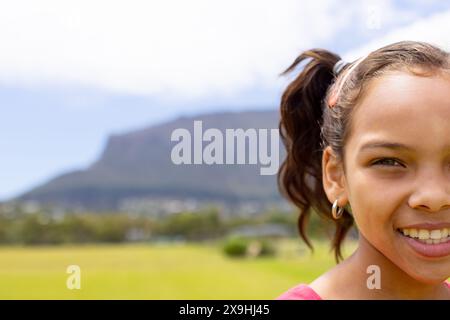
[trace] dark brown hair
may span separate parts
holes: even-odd
[[[335,231],[331,246],[334,251],[336,262],[342,259],[341,244],[353,224],[352,210],[346,207],[341,218],[335,221],[331,215],[331,204],[323,188],[322,175],[322,159],[323,151],[327,146],[331,147],[334,153],[343,164],[345,175],[345,144],[351,131],[353,114],[370,80],[392,71],[402,71],[421,76],[426,76],[442,70],[450,71],[449,53],[435,46],[422,42],[404,41],[389,45],[372,52],[367,56],[352,63],[348,63],[338,75],[334,75],[333,68],[340,59],[338,55],[323,49],[313,49],[303,52],[295,60],[281,75],[286,75],[305,62],[301,71],[287,87],[282,95],[280,109],[281,117],[279,125],[280,134],[287,153],[278,173],[278,184],[281,193],[291,201],[299,209],[298,228],[301,237],[312,250],[313,248],[306,234],[307,221],[312,210],[322,217],[335,223]],[[335,104],[330,108],[328,103],[333,96],[337,97]]]

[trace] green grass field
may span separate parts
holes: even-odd
[[[41,247],[0,247],[0,299],[273,299],[284,291],[300,282],[309,282],[334,265],[334,260],[328,249],[327,244],[316,242],[313,256],[298,240],[287,240],[280,243],[277,257],[234,259],[224,256],[217,244],[177,244],[155,245],[148,244],[130,245],[97,245]],[[81,269],[81,289],[69,290],[66,285],[66,281],[69,276],[66,272],[68,265],[78,265]],[[348,255],[354,248],[354,244],[350,244],[345,248]]]

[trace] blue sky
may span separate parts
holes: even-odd
[[[2,46],[0,57],[0,98],[1,106],[0,135],[0,199],[10,198],[63,172],[88,166],[100,155],[109,134],[129,131],[183,115],[224,110],[236,110],[276,108],[281,91],[288,80],[276,77],[303,50],[312,47],[327,48],[350,58],[356,58],[360,52],[396,39],[413,38],[447,44],[450,40],[448,26],[439,27],[450,15],[450,5],[443,1],[341,1],[333,0],[311,1],[284,0],[210,1],[183,1],[179,0],[155,1],[28,1],[13,1],[0,1],[0,39]]]

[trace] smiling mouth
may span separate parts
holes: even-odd
[[[433,230],[426,229],[407,228],[403,229],[397,229],[397,232],[406,237],[411,238],[415,240],[424,244],[438,244],[445,243],[450,241],[450,228],[433,229]]]

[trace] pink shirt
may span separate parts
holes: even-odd
[[[275,299],[278,300],[323,300],[312,288],[305,284],[300,284],[285,292]],[[450,282],[446,282],[447,285],[450,289]]]
[[[312,288],[305,284],[300,284],[285,292],[275,299],[278,300],[322,300],[322,299]]]

